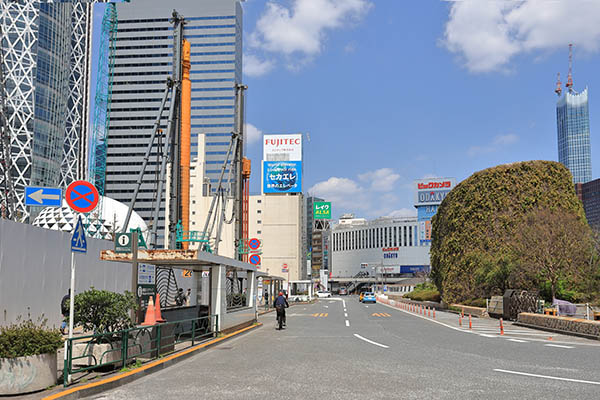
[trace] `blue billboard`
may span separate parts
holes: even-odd
[[[263,193],[302,193],[302,161],[263,161]]]

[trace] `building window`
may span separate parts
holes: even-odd
[[[407,231],[406,226],[403,226],[403,246],[406,246],[407,244]]]
[[[397,228],[398,227],[394,226],[393,231],[393,246],[396,247],[397,245]]]
[[[257,220],[257,224],[261,224],[263,222],[261,220]]]
[[[413,246],[413,239],[412,234],[413,230],[411,225],[409,228],[409,246]]]
[[[262,211],[261,210],[257,210],[257,213],[260,214],[261,214]]]
[[[257,201],[258,204],[262,203],[262,201],[263,200],[259,199]]]
[[[261,235],[259,234],[263,233],[259,230],[257,232],[257,234]]]

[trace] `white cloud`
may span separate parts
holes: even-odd
[[[268,2],[265,10],[257,22],[256,29],[249,37],[249,43],[251,47],[274,53],[280,53],[286,56],[296,53],[310,59],[322,51],[327,31],[341,28],[362,19],[371,7],[369,0],[293,0],[289,8],[272,1]]]
[[[350,54],[350,53],[354,53],[356,50],[356,45],[353,43],[348,43],[344,48],[344,52]]]
[[[492,153],[500,150],[505,147],[516,143],[519,139],[517,135],[513,134],[507,134],[505,135],[500,135],[496,136],[490,144],[483,146],[472,146],[467,150],[468,155],[472,157],[483,154]]]
[[[360,175],[358,177],[362,182],[370,183],[370,189],[376,191],[386,192],[394,189],[394,184],[401,176],[393,171],[391,168],[382,168],[377,170],[368,172]]]
[[[592,0],[575,0],[553,1],[544,0],[498,1],[465,0],[454,2],[450,7],[449,19],[446,24],[443,44],[452,52],[460,56],[468,69],[472,72],[487,72],[497,70],[506,70],[511,59],[519,53],[538,51],[551,51],[562,48],[571,43],[588,52],[597,52],[600,47],[600,1]]]
[[[245,128],[246,138],[247,144],[252,144],[256,142],[260,141],[261,138],[263,134],[263,132],[250,123],[245,123]]]
[[[249,76],[256,77],[261,76],[266,74],[272,70],[274,66],[274,62],[270,60],[263,60],[256,56],[252,54],[245,54],[243,57],[243,73]]]
[[[356,180],[342,177],[332,177],[311,187],[308,191],[311,195],[323,198],[333,203],[334,210],[340,210],[357,214],[363,214],[371,218],[389,214],[395,211],[399,204],[399,197],[392,191],[399,190],[406,190],[403,186],[397,183],[401,176],[388,167],[360,174]]]
[[[417,215],[416,209],[401,208],[401,209],[394,210],[388,214],[386,215],[389,217],[401,218],[404,217],[413,217]]]

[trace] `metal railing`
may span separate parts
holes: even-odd
[[[139,359],[148,361],[187,347],[192,347],[199,341],[203,341],[216,335],[218,324],[218,315],[211,315],[196,318],[170,322],[149,326],[140,326],[116,332],[111,332],[87,335],[70,338],[65,340],[65,347],[63,377],[63,386],[67,387],[73,374],[80,373],[103,367],[125,367]],[[189,346],[176,348],[175,345],[189,341]],[[79,368],[74,368],[75,364]]]

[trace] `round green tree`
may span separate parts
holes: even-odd
[[[591,259],[590,229],[586,221],[582,205],[576,195],[570,172],[560,163],[548,161],[528,161],[497,166],[477,172],[454,188],[443,201],[432,221],[431,276],[446,303],[450,303],[500,294],[507,288],[538,290],[542,284],[576,276],[575,272]],[[543,251],[532,252],[528,249],[539,250],[541,243],[553,248],[551,258]],[[558,224],[564,228],[559,232],[552,228]]]

